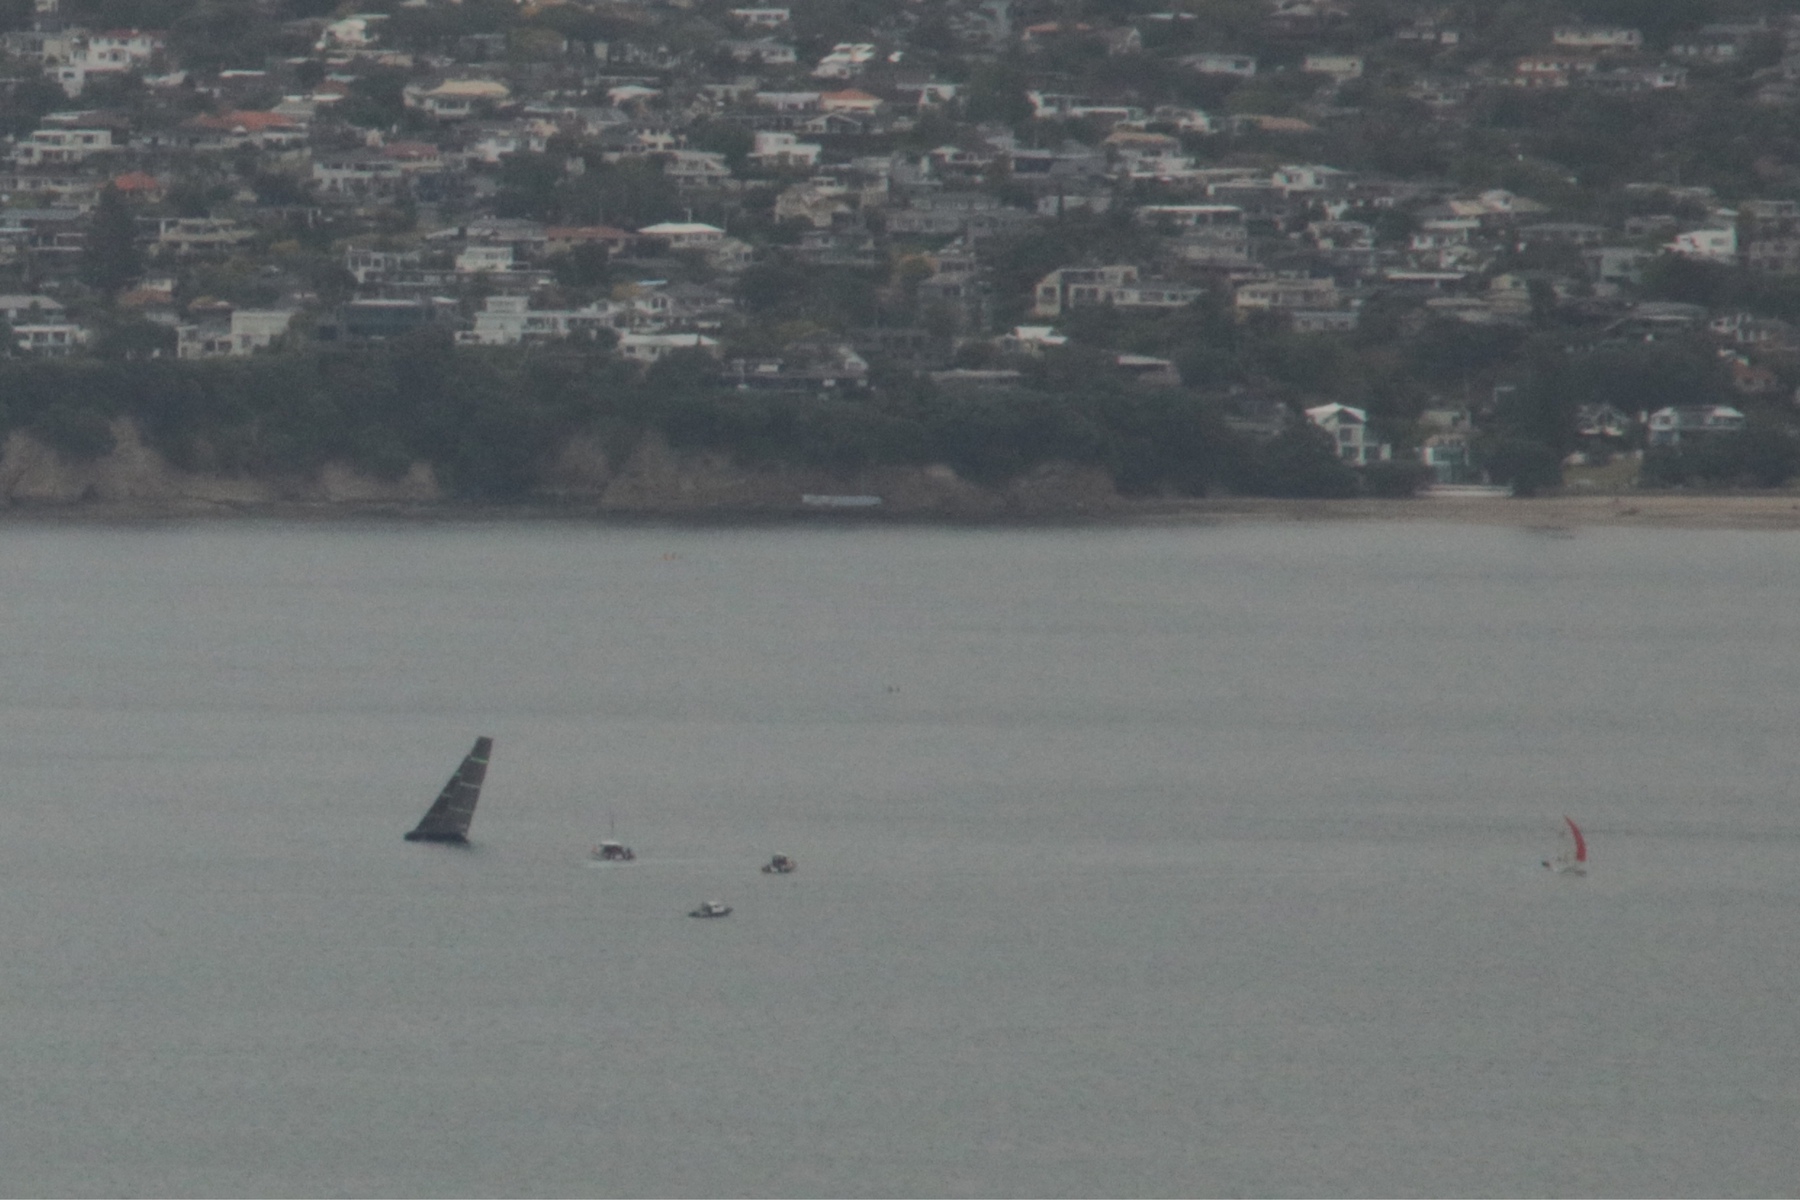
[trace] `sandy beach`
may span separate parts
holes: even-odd
[[[474,505],[451,502],[207,502],[192,499],[15,503],[0,508],[0,523],[152,523],[217,519],[461,521],[554,520],[615,523],[662,521],[689,524],[763,524],[795,521],[876,524],[1107,525],[1313,521],[1404,521],[1507,526],[1552,532],[1599,526],[1697,529],[1800,530],[1800,492],[1747,494],[1657,494],[1514,497],[1317,500],[1250,498],[1119,501],[1105,508],[1028,514],[948,513],[775,511],[768,508],[631,512],[583,502]]]
[[[1160,519],[1275,520],[1408,520],[1508,526],[1552,530],[1597,526],[1759,530],[1800,530],[1800,493],[1775,492],[1754,494],[1658,494],[1456,498],[1426,496],[1401,500],[1277,500],[1253,498],[1197,501],[1168,508]]]

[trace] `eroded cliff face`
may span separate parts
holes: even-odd
[[[430,503],[444,498],[429,465],[417,463],[405,477],[391,482],[370,477],[341,464],[329,464],[315,475],[270,477],[191,472],[178,469],[142,439],[134,423],[123,418],[112,425],[116,447],[106,456],[90,461],[72,461],[28,433],[15,431],[7,437],[0,459],[0,503],[17,506],[69,506],[85,504],[143,508],[148,511],[247,508],[279,504],[327,504]]]
[[[723,454],[672,450],[659,434],[651,433],[616,465],[598,441],[581,435],[568,441],[546,469],[538,500],[623,514],[668,515],[795,513],[814,510],[801,499],[807,495],[879,496],[881,513],[955,517],[1022,517],[1103,514],[1127,507],[1104,470],[1051,463],[998,489],[971,484],[946,466],[878,467],[849,472],[787,467],[742,467]],[[144,441],[131,420],[114,423],[115,450],[88,463],[69,460],[26,432],[9,434],[0,457],[0,505],[139,508],[147,512],[227,510],[289,505],[358,507],[388,505],[429,506],[447,500],[429,465],[419,462],[399,481],[380,480],[333,462],[312,476],[267,477],[190,472],[177,469]]]

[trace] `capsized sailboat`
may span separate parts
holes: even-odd
[[[492,737],[480,736],[417,827],[405,834],[405,840],[468,845],[468,833],[489,762],[493,741]]]
[[[1544,867],[1562,874],[1586,875],[1588,856],[1586,840],[1580,828],[1572,818],[1564,816],[1565,827],[1561,832],[1562,846],[1555,858],[1543,861]]]

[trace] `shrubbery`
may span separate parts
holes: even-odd
[[[1022,385],[996,390],[942,389],[919,377],[898,374],[867,390],[805,392],[745,391],[719,385],[717,363],[698,352],[677,352],[642,374],[599,344],[516,349],[456,348],[442,332],[426,331],[382,344],[311,346],[245,359],[140,361],[0,359],[0,429],[28,429],[71,458],[92,459],[113,449],[112,420],[133,417],[149,442],[181,469],[253,475],[304,475],[338,459],[379,477],[397,478],[418,461],[429,462],[453,496],[497,503],[531,496],[560,447],[576,433],[597,437],[615,457],[625,454],[652,428],[676,447],[724,452],[748,465],[800,465],[845,471],[880,465],[946,463],[971,481],[998,486],[1049,461],[1103,466],[1127,495],[1199,496],[1219,492],[1290,497],[1407,496],[1431,480],[1427,469],[1405,460],[1354,470],[1340,461],[1330,436],[1298,418],[1278,436],[1259,439],[1232,429],[1210,397],[1187,388],[1131,388],[1074,353],[1033,369]],[[1745,432],[1649,453],[1643,479],[1651,485],[1775,486],[1800,473],[1800,441],[1782,427],[1757,425]],[[1502,434],[1478,440],[1474,457],[1492,479],[1527,494],[1561,482],[1560,452],[1533,438]]]

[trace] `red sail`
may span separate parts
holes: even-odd
[[[1587,849],[1583,834],[1572,818],[1565,816],[1565,820],[1570,830],[1574,840],[1575,852],[1574,858],[1577,863],[1585,863],[1587,859]]]

